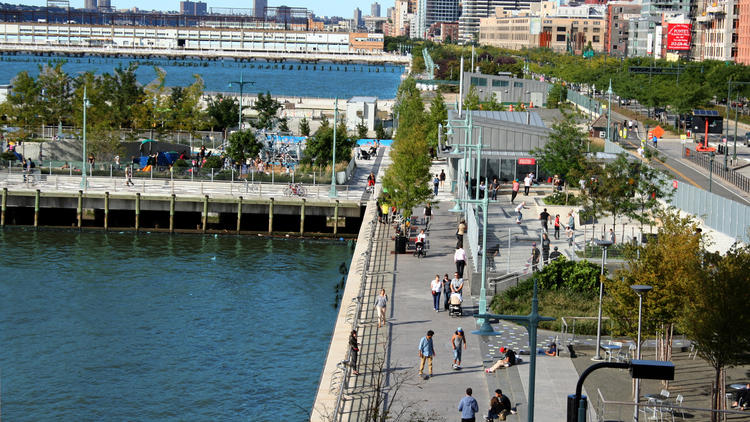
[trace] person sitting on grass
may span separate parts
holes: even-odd
[[[486,369],[485,372],[490,373],[494,372],[501,367],[505,367],[507,368],[517,363],[516,352],[509,348],[501,347],[500,352],[504,354],[505,357],[496,363],[490,368]]]

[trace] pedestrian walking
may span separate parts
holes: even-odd
[[[542,245],[542,253],[543,265],[547,265],[549,261],[550,251],[550,240],[548,237],[547,233],[543,233],[542,238],[541,247]]]
[[[453,369],[461,369],[462,346],[464,350],[467,348],[466,338],[463,329],[459,326],[451,338],[451,343],[453,350],[454,357],[453,364]]]
[[[556,240],[559,240],[560,236],[560,226],[561,228],[560,222],[560,218],[559,214],[555,214],[554,225],[554,236]]]
[[[513,204],[516,197],[518,193],[520,188],[520,184],[518,181],[518,179],[514,179],[512,186],[511,203]]]
[[[475,415],[479,410],[477,401],[472,396],[472,389],[467,387],[466,392],[466,396],[462,398],[458,405],[458,409],[461,414],[461,422],[476,422]]]
[[[549,256],[551,261],[553,261],[559,258],[562,254],[558,251],[558,247],[556,246],[555,246]]]
[[[450,285],[451,293],[456,293],[460,295],[462,295],[462,291],[464,283],[462,278],[457,271],[454,274],[454,278],[451,280]]]
[[[532,244],[531,258],[530,259],[532,265],[532,269],[533,273],[538,271],[538,266],[540,258],[540,252],[535,241]]]
[[[524,179],[524,196],[528,196],[529,191],[533,181],[532,173],[529,173]]]
[[[568,214],[568,221],[567,226],[571,228],[571,230],[575,230],[575,219],[573,215],[573,211],[570,211]]]
[[[440,182],[439,175],[435,173],[435,177],[433,179],[433,191],[435,197],[436,195],[437,197],[439,188]]]
[[[574,242],[574,232],[571,226],[567,226],[566,229],[566,234],[568,241],[569,248],[570,247],[572,247]]]
[[[443,286],[444,306],[444,310],[448,311],[449,307],[451,290],[451,281],[448,274],[446,273],[443,278],[442,281]]]
[[[550,214],[548,213],[546,208],[544,208],[542,213],[540,213],[539,218],[544,233],[548,233],[548,222],[550,219]]]
[[[616,239],[615,238],[615,234],[612,228],[610,228],[609,231],[609,240],[614,244]]]
[[[499,180],[498,182],[497,178],[493,178],[493,181],[490,187],[490,191],[491,197],[492,200],[496,200],[498,191],[499,191],[500,185]]]
[[[386,310],[388,299],[388,297],[384,288],[382,288],[379,295],[375,298],[375,306],[378,312],[378,327],[384,326],[386,323]]]
[[[440,183],[440,187],[443,188],[444,188],[444,184],[446,179],[446,175],[444,171],[445,170],[441,170],[440,177],[439,175]]]
[[[432,280],[431,285],[431,292],[433,299],[433,307],[436,313],[440,311],[440,299],[443,288],[443,285],[439,274],[436,274],[435,279]]]
[[[525,209],[529,209],[524,205],[526,205],[525,201],[522,201],[516,208],[515,210],[517,214],[517,224],[521,224],[523,215],[522,214],[522,210]]]
[[[126,186],[131,187],[129,186],[134,186],[134,183],[132,181],[132,166],[126,166],[125,172]]]
[[[423,213],[425,226],[428,227],[430,222],[431,218],[432,211],[431,204],[428,202],[425,206]]]
[[[463,274],[466,263],[466,255],[465,251],[462,246],[462,244],[458,244],[454,256],[454,261],[456,265],[456,270],[460,278],[463,278]]]
[[[421,339],[419,345],[419,352],[420,362],[419,375],[423,376],[424,367],[426,362],[428,363],[429,376],[433,376],[433,359],[436,354],[433,344],[433,338],[434,332],[430,330],[426,332],[426,336]]]
[[[457,228],[456,235],[458,241],[461,245],[463,242],[463,237],[467,227],[465,222],[466,221],[462,219],[459,224]]]
[[[357,368],[358,354],[359,350],[357,338],[357,331],[352,329],[349,340],[350,352],[350,358],[349,363],[352,368],[355,375],[359,375]]]

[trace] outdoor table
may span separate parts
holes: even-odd
[[[599,346],[606,351],[608,355],[608,361],[611,361],[612,357],[612,352],[617,350],[621,350],[622,346],[613,344],[608,344],[604,345]]]
[[[664,402],[668,400],[668,397],[660,394],[645,394],[644,397],[650,400],[654,400],[653,415],[654,419],[658,418],[657,417],[657,408],[661,409],[664,405]]]
[[[734,390],[740,390],[747,389],[747,383],[734,383],[736,384],[731,384],[729,387]]]

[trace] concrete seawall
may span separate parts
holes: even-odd
[[[365,210],[348,276],[343,294],[339,311],[327,355],[325,365],[322,372],[315,401],[311,411],[311,421],[330,421],[338,402],[339,392],[343,385],[345,375],[344,371],[340,370],[339,364],[348,358],[348,341],[351,330],[357,325],[358,296],[362,286],[363,274],[367,271],[368,253],[375,231],[376,211],[376,201],[369,201]]]

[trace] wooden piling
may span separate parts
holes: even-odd
[[[339,200],[335,200],[334,212],[334,216],[333,235],[337,234],[338,224],[338,214],[339,204]]]
[[[104,205],[104,230],[108,232],[109,226],[108,222],[109,208],[109,202],[110,196],[109,192],[105,192]]]
[[[77,204],[77,228],[81,230],[82,224],[83,201],[83,191],[79,189],[78,193]]]
[[[306,199],[302,198],[302,203],[300,209],[300,232],[299,230],[300,235],[303,235],[304,233],[305,212],[306,204]]]
[[[170,233],[174,233],[174,224],[175,208],[176,196],[173,192],[170,199],[169,220],[169,231]]]
[[[238,200],[237,209],[237,219],[236,230],[237,234],[239,234],[241,230],[241,223],[242,209],[242,205],[243,197],[239,196]]]
[[[135,227],[136,233],[140,228],[140,223],[139,219],[140,215],[140,200],[141,198],[140,193],[136,192],[135,205]]]
[[[7,204],[7,197],[8,191],[7,187],[4,187],[2,191],[2,196],[0,208],[0,227],[4,227],[5,225],[5,220]]]
[[[36,189],[35,195],[34,214],[34,227],[37,228],[38,226],[39,215],[40,205],[40,190]]]
[[[202,226],[202,232],[205,233],[207,229],[208,208],[208,204],[209,196],[205,194],[203,204]]]
[[[268,233],[272,233],[273,229],[273,216],[274,198],[270,198],[269,206],[269,210],[268,219],[269,217],[268,224]]]

